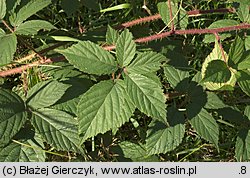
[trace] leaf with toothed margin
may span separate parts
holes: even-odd
[[[194,114],[192,114],[192,110],[190,108],[190,112],[188,112],[188,118],[189,119],[191,124],[199,135],[203,138],[211,143],[213,143],[218,149],[219,131],[219,127],[212,115],[208,113],[205,109],[202,108],[200,112],[200,113],[193,117]],[[192,116],[189,116],[189,115],[193,115]]]
[[[83,151],[81,147],[80,146],[80,139],[78,135],[78,131],[77,126],[79,121],[72,116],[62,111],[57,110],[53,109],[43,108],[44,109],[39,109],[35,111],[32,111],[32,124],[35,128],[36,130],[43,138],[45,140],[54,147],[59,150],[64,150],[78,152],[82,153]]]
[[[138,74],[130,74],[125,77],[126,89],[131,99],[139,110],[149,116],[160,121],[165,122],[166,116],[166,110],[165,112],[166,107],[165,102],[165,98],[163,92],[158,83],[148,77],[144,75]],[[154,76],[153,74],[150,75]]]
[[[106,36],[106,40],[107,44],[111,45],[115,45],[119,37],[119,35],[118,31],[117,31],[114,29],[109,25],[108,24]]]
[[[118,39],[116,45],[116,54],[119,65],[123,67],[129,65],[130,63],[133,59],[136,53],[136,45],[134,41],[133,42],[133,37],[132,33],[130,33],[126,28],[121,34]]]
[[[160,68],[162,60],[163,61],[166,59],[165,56],[162,55],[154,52],[142,52],[144,53],[139,53],[137,56],[127,68],[128,73],[144,74],[151,73],[158,71]]]
[[[203,79],[202,82],[206,82],[221,83],[225,83],[229,81],[231,77],[231,70],[230,72],[229,68],[225,62],[221,60],[214,60],[210,62],[209,62],[207,67],[206,68],[205,74]]]
[[[4,89],[0,89],[0,147],[4,145],[9,143],[13,136],[15,136],[23,126],[25,123],[27,119],[27,114],[25,111],[25,106],[24,102],[19,96],[12,92]]]
[[[27,99],[26,101],[27,105],[36,109],[47,107],[48,107],[54,104],[63,96],[65,92],[69,87],[69,85],[64,84],[57,81],[54,81],[51,80],[47,81],[41,82],[37,84],[28,91]]]
[[[37,134],[32,138],[31,138],[16,140],[8,145],[0,149],[0,162],[44,162],[46,161],[46,157],[45,152],[41,146],[38,144],[43,143],[43,142],[41,138],[37,136]]]
[[[116,129],[123,125],[126,122],[128,122],[134,111],[135,107],[131,100],[130,100],[126,91],[124,82],[121,80],[114,81],[116,82],[110,81],[103,81],[95,85],[88,90],[82,97],[78,105],[78,109],[79,127],[79,132],[82,137],[82,142],[91,137],[95,136],[100,133],[104,133],[112,129]]]
[[[50,30],[55,29],[57,28],[54,26],[49,22],[42,20],[32,20],[25,22],[19,25],[16,29],[15,33],[21,35],[35,35],[39,32],[37,31],[44,30],[48,30],[46,31]]]
[[[149,128],[147,132],[146,147],[148,154],[148,155],[152,155],[156,154],[165,153],[173,150],[181,143],[185,133],[185,124],[184,126],[185,119],[183,114],[179,112],[176,108],[172,107],[170,107],[169,109],[168,107],[167,117],[167,121],[168,119],[169,126],[161,122],[157,121],[153,121],[149,126]]]
[[[224,54],[226,61],[224,61],[224,60],[221,49],[220,48],[218,42],[216,42],[213,51],[209,54],[205,60],[202,65],[201,73],[202,75],[202,79],[206,78],[205,77],[207,68],[210,62],[219,60],[223,61],[227,63],[228,61],[228,56],[225,51]],[[212,90],[218,90],[224,87],[224,88],[228,86],[229,88],[234,86],[236,83],[236,74],[235,76],[236,71],[232,68],[230,68],[231,77],[230,78],[227,82],[216,83],[214,82],[205,82],[204,85],[207,89]]]
[[[51,0],[30,0],[28,3],[19,10],[11,23],[14,26],[19,26],[22,22],[26,20],[30,17],[35,14],[39,11],[46,7],[50,4],[51,4]]]
[[[64,50],[58,50],[58,52],[64,55],[68,61],[78,69],[83,72],[90,74],[102,75],[105,74],[110,74],[116,71],[117,69],[117,64],[113,56],[107,51],[106,51],[99,46],[92,42],[88,41],[81,41],[76,44]]]

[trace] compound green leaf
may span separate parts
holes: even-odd
[[[103,81],[95,85],[86,92],[82,97],[78,105],[79,132],[83,137],[82,142],[91,137],[95,136],[100,133],[104,133],[112,129],[116,129],[126,122],[128,122],[133,113],[135,109],[134,104],[130,100],[126,92],[124,82],[120,80],[115,82],[111,81]]]
[[[0,20],[4,18],[6,14],[6,0],[0,0]]]
[[[201,71],[202,75],[202,79],[204,79],[208,64],[212,61],[217,60],[221,60],[225,62],[222,56],[222,53],[218,44],[219,43],[215,43],[215,46],[213,50],[208,56],[205,60],[202,66],[202,70]],[[234,87],[236,83],[236,74],[235,76],[236,70],[230,68],[231,72],[231,76],[230,80],[224,83],[206,82],[204,83],[204,87],[205,85],[207,89],[212,90],[218,90],[224,87],[229,86]],[[226,62],[228,61],[228,57],[226,53],[224,53],[227,61]]]
[[[115,45],[119,37],[119,35],[118,31],[117,31],[110,26],[108,25],[106,36],[106,40],[107,44],[111,45]]]
[[[172,107],[168,109],[167,118],[170,126],[168,127],[164,124],[161,122],[155,121],[157,122],[152,122],[149,127],[150,127],[148,131],[147,130],[146,148],[149,155],[164,153],[174,150],[177,146],[181,143],[185,133],[185,128],[184,121],[185,119],[183,114],[179,112],[176,108]]]
[[[241,59],[242,55],[243,56],[245,48],[244,47],[244,42],[238,35],[232,44],[229,52],[229,65],[233,67],[234,65],[238,64]]]
[[[27,114],[25,111],[25,106],[24,102],[19,96],[12,92],[2,89],[0,91],[0,147],[8,143],[12,138],[12,137],[16,135],[23,126],[25,123],[27,119]]]
[[[82,41],[75,45],[74,45],[67,49],[58,52],[64,55],[71,64],[81,71],[86,73],[99,75],[106,74],[110,74],[116,71],[117,69],[117,65],[113,56],[107,51],[106,51],[96,44],[89,41]]]
[[[203,138],[211,143],[212,143],[218,148],[219,131],[219,127],[212,115],[208,113],[205,109],[201,109],[201,112],[197,115],[194,117],[190,117],[188,116],[189,119],[191,124],[199,135]],[[190,112],[191,114],[191,111]]]
[[[207,92],[207,102],[205,106],[203,106],[207,109],[220,109],[228,106],[221,101],[221,100],[215,93],[211,92]]]
[[[132,33],[130,33],[126,28],[121,34],[118,39],[117,41],[116,50],[116,54],[119,65],[123,67],[128,65],[133,59],[136,53],[136,45],[134,41],[133,42],[133,37]]]
[[[129,95],[132,100],[140,111],[151,117],[155,119],[157,119],[163,122],[166,122],[166,111],[165,98],[163,92],[158,83],[157,83],[153,80],[143,75],[139,74],[130,74],[125,77],[126,88]]]
[[[206,68],[205,74],[203,80],[203,82],[223,83],[225,83],[229,81],[231,77],[231,72],[228,68],[227,64],[224,61],[220,60],[214,60],[210,62],[209,62]]]
[[[57,81],[44,81],[46,82],[41,82],[37,84],[28,91],[27,100],[26,102],[28,106],[30,106],[33,108],[37,109],[41,108],[48,107],[56,103],[65,93],[65,92],[69,87],[69,85],[64,84]]]
[[[16,15],[12,23],[13,26],[19,26],[22,22],[26,20],[30,17],[35,14],[39,11],[48,6],[51,2],[51,0],[30,0],[27,4],[20,9]]]
[[[54,29],[55,29],[57,28],[50,23],[46,21],[42,20],[31,20],[26,22],[25,22],[19,25],[16,30],[15,33],[21,35],[36,35],[38,32],[39,31],[43,29],[43,30],[47,30],[48,31]]]
[[[0,65],[4,65],[10,63],[13,59],[15,51],[16,53],[17,43],[17,38],[15,34],[10,34],[0,37]]]
[[[185,79],[189,77],[189,73],[190,72],[181,70],[169,65],[165,65],[164,68],[164,75],[167,80],[170,84],[172,88],[176,88],[178,84],[184,80]]]
[[[45,109],[40,109],[36,111],[33,111],[32,124],[35,128],[38,133],[50,144],[54,147],[59,150],[79,152],[82,152],[82,148],[80,146],[80,139],[78,135],[78,120],[72,116],[62,111],[57,110],[53,109],[43,108]]]
[[[239,25],[239,22],[238,22],[234,20],[226,19],[222,19],[224,20],[219,20],[214,22],[208,27],[209,29],[220,28],[231,26],[234,26]],[[206,43],[210,43],[215,42],[215,38],[214,35],[208,34],[209,35],[205,35],[205,37],[203,41]],[[223,33],[219,35],[221,40],[224,40],[232,36],[230,33]]]
[[[151,162],[155,161],[156,162],[160,160],[155,156],[148,155],[146,150],[145,145],[132,143],[127,141],[124,141],[118,145],[120,148],[122,152],[122,156],[125,156],[123,157],[128,158],[135,162],[147,162],[147,161]]]
[[[16,141],[13,143],[11,143],[5,147],[0,150],[0,162],[44,162],[46,161],[46,157],[45,152],[42,147],[37,144],[37,137],[36,140],[32,139],[25,139]]]
[[[128,73],[142,74],[153,73],[159,70],[161,65],[161,62],[165,60],[165,56],[162,55],[154,52],[145,52],[143,53],[139,53],[137,57],[133,61],[127,68]]]
[[[241,162],[244,161],[249,161],[250,159],[250,130],[247,130],[243,129],[245,130],[240,130],[240,131],[237,138],[235,148],[235,154],[237,161]]]

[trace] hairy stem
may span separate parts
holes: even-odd
[[[188,11],[187,14],[189,17],[198,16],[209,14],[218,13],[235,13],[236,11],[236,9],[234,8],[222,8],[220,9],[202,10],[196,10]],[[159,20],[161,19],[161,18],[160,14],[154,14],[156,15],[149,16],[142,18],[137,19],[129,22],[124,23],[116,27],[118,29],[128,28],[133,26],[148,22]]]
[[[248,24],[242,23],[242,24],[235,26],[230,26],[221,28],[207,29],[196,29],[180,30],[176,30],[174,34],[174,35],[183,35],[202,34],[212,34],[224,32],[241,30],[244,29],[250,29],[250,24]],[[63,57],[65,56],[58,56],[60,57],[53,58],[49,58],[45,60],[36,61],[36,62],[19,67],[5,71],[1,71],[0,73],[0,77],[4,77],[15,74],[20,73],[21,73],[25,70],[26,70],[35,66],[38,66],[42,64],[46,64],[62,60],[66,59]],[[142,38],[136,39],[135,42],[140,43],[144,43],[160,39],[173,35],[173,34],[170,30],[170,32],[166,32],[159,34],[154,35]],[[114,44],[113,46],[108,46],[102,47],[106,50],[111,50],[115,49],[115,48]]]

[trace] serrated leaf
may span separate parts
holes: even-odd
[[[128,97],[125,89],[125,85],[123,81],[119,80],[114,83],[113,81],[103,81],[95,85],[86,92],[82,97],[78,105],[79,131],[79,133],[83,136],[82,141],[83,142],[88,138],[95,136],[100,133],[104,133],[111,129],[115,129],[120,127],[126,122],[128,122],[134,111],[135,107]]]
[[[135,59],[132,62],[126,69],[127,69],[128,73],[142,74],[153,73],[159,70],[160,68],[161,62],[164,61],[165,58],[166,57],[158,53],[152,52],[145,52],[143,53],[139,53]]]
[[[37,145],[33,140],[29,139],[30,140],[19,140],[20,144],[16,143],[12,143],[3,148],[1,148],[0,153],[0,162],[45,162],[46,158],[45,153],[42,149],[42,148]]]
[[[203,138],[211,143],[213,143],[218,149],[219,131],[219,127],[212,115],[208,113],[205,109],[201,109],[201,112],[197,115],[194,117],[189,117],[189,112],[188,115],[188,119],[189,119],[191,124],[199,135]],[[191,112],[193,111],[190,111],[191,115],[193,115]]]
[[[0,0],[0,20],[4,18],[6,13],[6,0]]]
[[[78,135],[78,120],[76,119],[72,116],[62,111],[60,111],[53,109],[48,109],[43,108],[45,109],[40,109],[32,112],[33,115],[32,120],[32,124],[35,128],[38,133],[50,144],[54,147],[59,150],[70,151],[78,152],[82,152],[82,149],[80,145],[80,139]]]
[[[178,84],[179,84],[185,79],[189,77],[189,73],[190,72],[181,70],[169,65],[165,65],[164,68],[164,75],[167,80],[170,84],[172,88],[176,88]]]
[[[30,17],[35,14],[39,11],[48,6],[51,2],[51,0],[31,0],[17,12],[16,16],[13,21],[12,24],[14,26],[19,26],[22,22],[26,20]]]
[[[174,150],[177,146],[181,143],[185,133],[185,128],[184,121],[185,119],[183,114],[179,112],[176,108],[172,107],[168,109],[167,118],[170,126],[168,127],[164,124],[160,122],[156,121],[151,123],[147,132],[146,146],[148,154],[150,155],[164,153]]]
[[[79,44],[74,45],[69,48],[65,50],[59,51],[59,53],[63,54],[71,64],[75,66],[75,67],[83,72],[87,72],[86,73],[99,75],[106,74],[110,74],[116,71],[117,69],[117,65],[113,56],[108,52],[103,49],[99,46],[89,41],[85,41],[81,42],[77,43]]]
[[[118,145],[120,148],[122,152],[121,154],[126,158],[128,158],[135,162],[147,162],[147,161],[151,162],[156,161],[156,162],[160,160],[156,157],[158,156],[152,156],[148,155],[146,150],[145,145],[132,143],[130,142],[124,141]]]
[[[214,60],[210,62],[209,62],[206,68],[205,74],[203,80],[203,82],[223,83],[225,83],[229,81],[231,77],[231,72],[228,68],[227,64],[224,61],[220,60]]]
[[[133,59],[136,53],[136,45],[134,41],[133,42],[133,37],[132,33],[130,33],[126,28],[121,34],[119,37],[117,41],[116,48],[116,54],[118,62],[121,67],[127,66]]]
[[[69,89],[68,89],[62,97],[52,106],[51,107],[58,110],[64,111],[71,114],[76,116],[77,114],[77,108],[78,102],[79,102],[82,95],[93,85],[91,81],[87,79],[74,77],[75,78],[71,78],[61,81],[61,82],[65,84],[70,85]]]
[[[56,29],[56,27],[54,26],[49,22],[42,20],[31,20],[26,22],[25,22],[19,25],[16,30],[15,33],[21,35],[36,35],[38,32],[39,31],[43,29],[43,30],[47,30],[48,31],[54,29]]]
[[[174,23],[180,26],[182,30],[183,29],[187,29],[186,28],[188,24],[188,17],[186,11],[182,7],[178,7],[178,4],[176,3],[172,3],[171,1],[172,13],[174,19]],[[171,20],[170,16],[169,9],[167,2],[161,2],[157,4],[158,10],[161,16],[164,23],[170,27],[171,25]]]
[[[77,12],[78,8],[80,8],[80,1],[78,0],[69,0],[71,1],[67,0],[61,0],[61,6],[64,11],[65,11],[68,16],[70,16],[76,12]]]
[[[27,119],[27,114],[25,111],[25,106],[24,102],[19,96],[12,92],[2,89],[0,89],[0,147],[6,144],[11,140],[13,136],[18,133],[25,123]]]
[[[215,93],[211,92],[207,92],[207,102],[205,106],[203,106],[207,109],[220,109],[228,106],[221,101],[221,100]]]
[[[130,97],[140,111],[151,117],[155,119],[157,119],[163,122],[166,122],[166,111],[165,98],[163,92],[158,83],[157,83],[153,80],[143,75],[139,74],[130,74],[125,77],[126,89]]]
[[[202,78],[204,78],[207,67],[209,62],[216,60],[220,60],[224,61],[221,50],[217,42],[216,42],[213,50],[208,56],[205,60],[203,64],[202,63],[202,68],[201,72],[202,74]],[[207,82],[204,83],[204,87],[205,85],[207,89],[212,90],[218,90],[226,86],[229,86],[234,87],[236,83],[236,74],[235,76],[236,70],[230,68],[231,70],[231,77],[229,81],[225,83],[221,83]],[[226,53],[224,51],[225,56],[227,61],[226,62],[228,61],[228,57]]]
[[[10,63],[13,59],[15,51],[16,53],[17,43],[17,39],[15,34],[10,34],[0,37],[0,65],[4,65]]]
[[[241,59],[241,61],[238,65],[238,70],[246,70],[250,69],[250,51],[246,51],[243,55]]]
[[[119,37],[119,35],[118,31],[117,31],[114,29],[109,25],[108,26],[106,36],[106,40],[107,44],[111,45],[115,45]]]
[[[232,44],[229,52],[229,65],[233,67],[234,65],[238,64],[238,63],[241,59],[241,58],[243,55],[245,49],[244,48],[244,42],[238,35]]]
[[[250,130],[241,130],[238,135],[236,142],[235,149],[235,154],[237,161],[241,162],[245,161],[249,161],[250,159]]]
[[[37,84],[28,91],[27,98],[27,102],[26,100],[27,105],[32,107],[33,108],[37,109],[41,108],[48,107],[54,104],[63,96],[65,92],[69,87],[69,85],[66,85],[57,81],[44,81],[46,82],[41,82]]]
[[[212,23],[208,28],[210,29],[221,28],[230,26],[234,26],[239,25],[239,22],[235,21],[236,20],[226,19],[222,19],[224,20],[219,20]],[[214,35],[208,34],[209,35],[205,35],[205,37],[203,41],[206,43],[211,43],[215,41],[215,39]],[[221,40],[224,40],[232,36],[230,33],[221,33],[223,34],[219,34]]]

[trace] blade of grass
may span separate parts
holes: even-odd
[[[124,3],[124,4],[117,5],[112,7],[100,10],[101,13],[113,11],[124,9],[128,9],[131,8],[131,4],[127,3]]]

